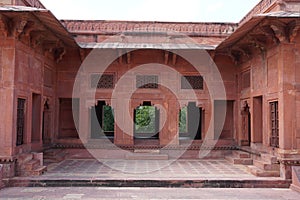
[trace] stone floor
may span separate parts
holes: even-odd
[[[59,163],[49,165],[48,170],[44,175],[33,177],[16,177],[6,181],[6,185],[12,187],[84,187],[161,187],[194,188],[254,188],[289,188],[291,182],[278,177],[257,177],[247,172],[246,167],[241,165],[234,165],[224,159],[216,160],[125,160],[106,160],[84,159],[68,159]]]
[[[49,165],[47,174],[37,177],[18,177],[11,180],[15,183],[25,183],[30,186],[29,182],[36,182],[35,187],[18,187],[6,188],[0,191],[0,199],[104,199],[217,199],[221,200],[230,199],[249,199],[296,200],[300,199],[300,194],[289,189],[259,188],[253,189],[256,185],[255,181],[262,182],[257,184],[263,184],[267,181],[274,181],[273,185],[283,180],[280,178],[265,178],[257,177],[247,172],[246,167],[239,165],[234,165],[225,160],[177,160],[173,161],[167,160],[105,160],[83,159],[68,159],[56,164]],[[245,180],[246,188],[239,188],[245,185],[234,185],[236,184],[242,184]],[[177,182],[182,180],[187,182],[180,184]],[[124,180],[125,184],[119,184]],[[166,182],[159,182],[164,179]],[[264,188],[264,185],[257,186]],[[227,188],[232,186],[237,188]],[[95,184],[90,184],[96,181]]]
[[[71,159],[73,160],[66,160],[58,164],[52,165],[48,167],[48,172],[41,177],[46,178],[56,177],[77,178],[83,177],[104,179],[127,178],[125,179],[132,178],[141,180],[146,178],[151,180],[162,179],[176,179],[180,178],[197,179],[201,178],[212,179],[216,178],[221,179],[244,179],[259,178],[247,172],[245,167],[240,165],[234,165],[225,160],[178,160],[174,161],[168,160],[96,160]]]
[[[0,199],[11,200],[15,199],[30,200],[37,200],[72,199],[96,200],[97,199],[198,199],[221,200],[232,200],[236,199],[243,200],[300,200],[300,193],[295,192],[288,189],[236,189],[202,188],[198,189],[192,188],[114,188],[80,187],[72,188],[70,187],[66,188],[60,187],[62,188],[8,188],[0,191]]]

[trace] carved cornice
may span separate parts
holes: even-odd
[[[71,33],[80,34],[108,34],[108,35],[134,31],[135,32],[151,32],[156,31],[177,32],[191,36],[195,35],[196,36],[221,36],[225,37],[229,35],[234,32],[237,27],[237,24],[231,23],[181,23],[147,22],[131,22],[109,21],[77,21],[73,20],[71,21],[67,21],[63,20],[62,23]]]
[[[0,164],[7,164],[12,163],[16,161],[16,158],[14,157],[0,157]]]
[[[300,20],[294,20],[296,19],[291,20],[265,19],[262,23],[257,26],[244,36],[235,43],[231,44],[230,46],[225,49],[223,49],[216,54],[226,54],[233,59],[234,63],[238,64],[250,59],[256,50],[259,53],[264,56],[267,49],[273,47],[282,43],[291,43],[295,42],[295,39],[299,33],[300,25]]]
[[[300,166],[300,160],[296,160],[286,159],[281,159],[283,160],[279,160],[279,163],[284,165],[295,166]]]

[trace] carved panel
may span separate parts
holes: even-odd
[[[203,77],[201,76],[182,76],[181,79],[181,89],[192,89],[203,90]]]
[[[25,123],[25,103],[26,101],[27,100],[18,98],[17,105],[17,134],[16,145],[18,146],[23,144],[24,142]]]
[[[251,75],[250,70],[243,72],[242,75],[242,89],[245,89],[250,88],[251,82]]]
[[[112,74],[102,74],[104,75],[96,74],[92,74],[91,77],[91,86],[92,88],[103,89],[113,89],[114,87],[114,75]]]
[[[270,105],[270,126],[271,130],[270,145],[271,147],[275,147],[278,148],[279,146],[279,122],[278,107],[278,103],[277,101],[275,102],[271,102]]]
[[[157,89],[158,87],[158,76],[154,75],[137,75],[136,78],[136,87],[138,88],[153,89]]]
[[[278,89],[278,60],[277,55],[274,55],[268,59],[268,63],[267,67],[268,71],[267,76],[268,74],[268,83],[267,81],[268,87],[268,91],[271,92],[276,92]]]
[[[48,87],[52,87],[53,85],[53,71],[50,69],[46,67],[44,69],[44,86]]]

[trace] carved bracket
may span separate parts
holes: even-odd
[[[43,45],[45,57],[48,54],[52,54],[53,57],[58,64],[62,59],[65,54],[66,54],[66,50],[63,44],[60,40],[58,40],[55,42],[52,41],[44,42]]]
[[[295,39],[298,34],[298,32],[300,28],[300,22],[295,20],[291,22],[290,22],[287,27],[289,35],[289,42],[295,42]]]
[[[131,52],[127,52],[126,56],[127,54],[127,64],[131,64]]]
[[[59,48],[55,48],[54,53],[54,57],[57,63],[58,63],[62,60],[64,55],[66,54],[66,50],[65,47],[57,47]]]
[[[31,32],[30,35],[30,43],[32,48],[36,48],[42,44],[46,37],[45,34],[41,31],[33,31],[35,32]]]
[[[3,35],[3,36],[7,37],[8,35],[8,29],[9,29],[8,27],[9,19],[5,16],[1,14],[0,15],[0,31]]]
[[[25,16],[15,18],[12,20],[12,24],[11,33],[10,31],[11,35],[11,36],[15,36],[17,38],[22,34],[28,22],[28,15],[23,15]]]
[[[167,51],[165,51],[164,56],[164,62],[166,66],[169,62],[169,52]]]

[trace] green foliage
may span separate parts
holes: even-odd
[[[103,131],[108,132],[113,132],[114,130],[114,117],[112,108],[109,106],[103,106],[103,128],[102,126]]]
[[[179,115],[179,132],[182,133],[186,133],[188,132],[187,127],[187,107],[185,107],[181,109]]]
[[[141,106],[137,108],[135,112],[135,131],[139,133],[154,133],[155,131],[155,107],[147,106]]]

